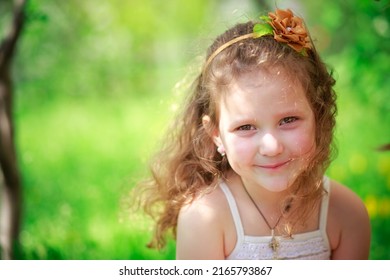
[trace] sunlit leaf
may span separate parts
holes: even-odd
[[[255,35],[253,36],[256,38],[258,38],[265,35],[271,35],[273,34],[273,30],[271,26],[268,24],[261,24],[259,23],[254,26],[253,31]]]

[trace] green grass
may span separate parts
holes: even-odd
[[[145,102],[122,98],[113,100],[107,99],[103,101],[94,99],[72,100],[61,99],[34,111],[21,113],[18,118],[18,130],[19,156],[23,174],[24,196],[24,213],[21,240],[23,250],[21,258],[32,259],[139,259],[172,258],[173,254],[172,244],[165,252],[160,253],[144,248],[150,237],[146,232],[151,231],[139,228],[140,223],[134,221],[134,217],[127,217],[125,210],[121,205],[121,200],[125,197],[135,181],[145,174],[148,156],[156,144],[163,125],[164,115],[168,112],[159,112],[157,106],[150,106]]]

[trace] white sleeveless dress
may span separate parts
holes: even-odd
[[[324,187],[328,193],[323,196],[321,204],[320,214],[319,229],[312,231],[293,235],[292,238],[285,238],[281,236],[276,236],[279,242],[279,246],[275,254],[273,250],[269,246],[272,236],[246,236],[243,228],[239,211],[233,195],[225,183],[221,180],[220,185],[227,199],[235,225],[237,237],[237,242],[232,252],[227,258],[233,260],[264,260],[277,258],[278,259],[311,259],[315,260],[330,259],[331,251],[326,231],[326,225],[329,201],[330,182],[328,178],[324,176]]]

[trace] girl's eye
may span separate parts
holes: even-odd
[[[238,131],[242,131],[253,130],[256,128],[252,125],[246,124],[248,125],[244,125],[237,128]]]
[[[284,118],[280,121],[279,125],[283,125],[292,123],[298,120],[298,118],[296,117],[287,117],[285,118]]]

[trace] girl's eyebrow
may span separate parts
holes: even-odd
[[[235,117],[231,118],[229,123],[229,127],[235,127],[240,126],[246,124],[252,124],[257,122],[257,119],[253,117],[247,116],[243,116],[242,115]]]
[[[284,110],[278,111],[280,112],[275,113],[276,116],[293,116],[299,114],[305,113],[306,110],[299,108],[294,107],[293,109],[291,108],[287,108]]]
[[[293,103],[286,103],[281,107],[280,107],[275,108],[275,110],[279,110],[279,108],[280,108],[280,111],[275,113],[278,114],[283,115],[287,114],[292,114],[303,113],[307,111],[307,110],[311,110],[310,106],[304,102],[295,102]]]

